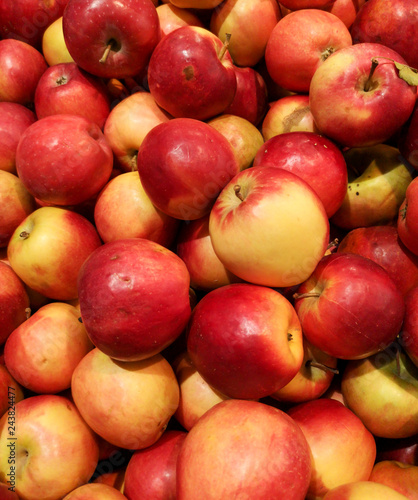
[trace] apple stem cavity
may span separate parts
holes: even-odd
[[[227,33],[225,35],[225,40],[223,46],[220,51],[219,54],[219,60],[222,60],[228,48],[230,42],[231,34]]]
[[[375,70],[379,63],[377,59],[376,58],[372,58],[372,62],[369,74],[364,86],[364,90],[365,92],[369,92],[371,90],[373,82],[372,79]]]
[[[244,198],[241,192],[241,186],[239,185],[235,185],[234,188],[235,195],[242,201],[244,201]]]
[[[335,369],[326,365],[312,360],[308,360],[305,364],[306,367],[313,367],[321,369],[326,372],[329,372],[334,374],[337,375],[339,374],[339,370],[337,369]]]
[[[105,64],[111,50],[116,51],[118,50],[117,46],[117,42],[115,40],[111,39],[108,43],[100,60],[98,61],[102,64]]]
[[[30,236],[30,233],[26,231],[22,231],[19,235],[19,237],[25,240]]]
[[[305,293],[295,293],[293,294],[293,298],[296,300],[306,298],[319,298],[321,294],[317,292],[307,292]]]

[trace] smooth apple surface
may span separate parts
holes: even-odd
[[[114,488],[108,485],[104,484],[97,484],[89,483],[78,487],[63,498],[63,500],[92,500],[96,499],[105,500],[126,500],[126,496]]]
[[[320,8],[335,15],[342,20],[349,30],[350,29],[360,9],[364,4],[367,0],[332,0],[325,5]]]
[[[366,498],[383,498],[386,500],[407,500],[408,498],[395,490],[385,485],[384,485],[370,481],[356,481],[341,485],[328,492],[323,498],[325,500],[363,500]]]
[[[411,252],[418,256],[418,226],[417,222],[418,206],[418,181],[414,178],[407,187],[406,190],[404,199],[399,209],[396,225],[397,231],[402,242]]]
[[[24,398],[23,390],[20,384],[15,380],[6,366],[0,363],[0,418],[6,413],[9,408],[13,406]]]
[[[50,67],[56,64],[74,62],[74,61],[69,52],[65,43],[62,22],[62,16],[61,16],[50,24],[43,33],[42,42],[42,52],[46,61]]]
[[[401,131],[398,146],[401,153],[405,158],[412,166],[416,170],[418,170],[418,105],[417,103],[408,121],[405,125],[405,130]]]
[[[411,500],[418,500],[418,466],[410,465],[401,462],[390,460],[377,462],[373,468],[369,481],[387,485],[405,496]]]
[[[403,325],[400,334],[399,340],[401,344],[410,358],[418,368],[418,286],[414,286],[408,293],[405,298],[405,313]]]
[[[177,7],[170,3],[166,3],[155,6],[158,15],[162,37],[183,26],[198,26],[204,29],[204,25],[201,20],[193,11],[183,8]]]

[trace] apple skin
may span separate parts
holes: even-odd
[[[223,0],[169,0],[169,4],[170,3],[177,7],[182,8],[187,8],[208,9],[212,9],[218,6]]]
[[[51,66],[62,63],[69,63],[74,61],[69,52],[65,43],[62,24],[62,16],[51,23],[46,29],[43,34],[42,41],[42,53],[48,65]]]
[[[93,474],[98,462],[98,447],[94,434],[81,417],[75,405],[66,397],[55,395],[36,395],[24,399],[15,405],[16,421],[15,445],[16,449],[16,479],[15,490],[19,497],[31,500],[42,498],[46,500],[57,500],[79,486],[87,482]],[[12,443],[9,437],[7,412],[0,421],[0,445],[3,450],[7,450],[7,443]],[[11,466],[7,461],[10,454],[2,453],[0,460],[0,476],[5,483]]]
[[[303,344],[300,324],[293,306],[279,293],[267,287],[243,283],[227,285],[210,292],[201,299],[193,310],[187,329],[187,348],[191,361],[205,381],[218,391],[232,398],[245,399],[256,399],[267,396],[284,386],[296,375],[301,366],[303,358]],[[235,311],[232,318],[230,314],[231,310]]]
[[[396,284],[404,297],[405,297],[410,290],[418,285],[418,257],[407,249],[400,239],[396,226],[379,226],[359,227],[348,232],[338,244],[337,253],[354,253],[370,259],[374,261],[385,269]]]
[[[413,287],[405,297],[405,313],[403,325],[399,340],[409,357],[418,368],[418,286]]]
[[[360,9],[351,28],[351,32],[354,43],[371,42],[375,42],[391,48],[403,57],[409,66],[416,68],[418,67],[418,51],[411,48],[409,41],[418,38],[418,24],[416,20],[418,16],[418,4],[413,0],[369,0]]]
[[[138,151],[138,173],[145,191],[154,205],[169,216],[184,220],[193,220],[208,214],[216,198],[225,185],[239,172],[239,166],[232,147],[227,139],[219,132],[205,122],[189,118],[176,118],[156,126],[146,135]]]
[[[163,37],[180,27],[185,26],[198,26],[204,29],[204,25],[198,16],[193,11],[177,7],[169,3],[157,5],[156,9],[159,19],[161,33],[161,37]]]
[[[405,193],[405,197],[399,209],[396,225],[399,237],[404,245],[413,253],[418,256],[418,244],[417,240],[418,236],[418,224],[416,219],[418,212],[418,181],[415,177],[408,186]]]
[[[408,500],[408,497],[401,494],[392,488],[381,484],[370,481],[354,481],[356,482],[347,483],[339,486],[328,492],[323,498],[323,500],[361,500],[375,498],[383,498],[386,500]]]
[[[404,299],[396,284],[382,267],[372,260],[353,253],[335,253],[323,257],[310,277],[300,285],[295,296],[295,307],[307,340],[331,356],[343,359],[358,359],[365,358],[385,348],[394,341],[401,329],[405,310]]]
[[[341,205],[346,194],[348,180],[346,163],[343,154],[332,141],[318,134],[311,132],[294,131],[277,135],[268,140],[259,149],[254,159],[253,166],[268,165],[287,170],[296,174],[306,181],[315,191],[321,200],[329,218],[336,212]],[[328,186],[333,186],[332,191]]]
[[[75,489],[63,498],[63,500],[92,500],[96,499],[105,500],[126,500],[126,496],[114,488],[110,486],[105,484],[101,484],[87,483]]]
[[[15,174],[16,172],[16,167],[15,163],[16,151],[21,135],[29,126],[35,122],[37,118],[33,112],[21,104],[9,102],[0,102],[0,169]]]
[[[362,360],[349,361],[342,374],[341,389],[347,406],[358,415],[368,429],[377,437],[394,439],[410,437],[418,433],[418,421],[416,417],[418,412],[418,369],[404,352],[399,350],[399,345],[393,344],[385,351],[381,352]]]
[[[0,483],[0,497],[4,500],[20,500],[18,496],[13,490],[9,489],[9,486],[5,483]]]
[[[106,86],[101,80],[87,73],[80,68],[74,62],[55,64],[46,70],[41,77],[36,88],[34,101],[36,114],[39,119],[52,115],[61,114],[73,114],[82,116],[98,125],[101,130],[110,112],[110,101]]]
[[[333,53],[341,49],[352,45],[352,40],[349,30],[339,18],[328,12],[313,8],[294,11],[281,19],[273,29],[267,43],[265,58],[267,69],[272,79],[280,86],[294,92],[305,93],[309,92],[310,83],[317,68]]]
[[[341,403],[335,400],[323,398],[295,405],[286,412],[299,426],[307,439],[312,455],[312,475],[306,499],[310,500],[321,498],[330,490],[342,484],[353,481],[368,480],[374,464],[376,455],[376,444],[373,436],[355,414]]]
[[[6,341],[4,349],[5,362],[10,372],[19,383],[24,387],[35,393],[54,394],[70,388],[72,373],[79,362],[93,347],[87,335],[84,325],[79,322],[79,311],[68,303],[54,302],[45,305],[39,309],[27,320],[12,332]]]
[[[153,205],[144,190],[137,172],[124,172],[109,181],[104,187],[97,198],[94,208],[94,219],[96,228],[104,243],[121,239],[138,237],[148,239],[168,248],[173,244],[179,227],[179,220],[173,218],[162,212]]]
[[[145,449],[135,451],[130,459],[126,469],[125,478],[124,495],[130,500],[168,500],[176,498],[176,467],[178,455],[182,445],[187,435],[185,431],[171,430],[166,430],[155,444]]]
[[[255,500],[271,498],[272,491],[279,491],[282,496],[288,500],[303,499],[308,488],[312,466],[309,447],[300,428],[288,415],[280,410],[259,402],[239,400],[228,400],[218,404],[205,413],[188,433],[179,454],[177,466],[177,499],[182,500],[217,500],[221,498],[237,498],[241,495]]]
[[[418,170],[418,100],[414,110],[411,115],[400,134],[398,146],[401,153],[404,157],[415,170]]]
[[[150,92],[159,106],[175,117],[192,118],[198,120],[205,120],[211,118],[224,111],[234,98],[237,86],[233,62],[227,50],[220,59],[220,53],[223,48],[223,43],[217,36],[207,29],[194,26],[183,26],[163,37],[153,52],[148,67],[148,84]]]
[[[342,20],[349,30],[350,29],[360,9],[364,4],[367,0],[331,0],[330,2],[326,3],[327,4],[320,8],[335,15]]]
[[[389,486],[405,496],[411,500],[418,500],[418,466],[410,465],[401,462],[390,460],[377,462],[374,466],[369,480],[375,482]]]
[[[279,3],[287,9],[294,11],[305,9],[316,9],[324,7],[330,0],[284,0]]]
[[[308,278],[324,254],[328,245],[329,225],[325,210],[318,196],[306,182],[295,174],[279,168],[260,165],[243,171],[238,174],[225,186],[212,208],[209,221],[209,232],[215,252],[227,269],[240,278],[255,284],[274,287],[287,287],[299,284]]]
[[[63,30],[65,42],[69,52],[77,64],[89,73],[104,78],[124,78],[137,75],[146,67],[150,57],[160,38],[159,20],[155,7],[150,0],[126,0],[122,3],[117,0],[69,0],[63,15]],[[106,47],[112,45],[107,57],[102,63],[101,60],[105,53]]]
[[[75,369],[72,379],[72,395],[76,405],[87,424],[100,436],[116,446],[132,450],[143,449],[157,442],[165,430],[168,422],[177,408],[179,399],[179,387],[174,373],[168,362],[159,354],[145,360],[133,362],[121,362],[114,360],[96,348],[86,355]]]
[[[129,238],[106,243],[99,248],[84,262],[78,276],[78,289],[81,315],[88,334],[93,343],[109,356],[122,361],[135,361],[155,355],[174,341],[184,330],[191,314],[189,295],[190,278],[186,265],[175,253],[157,243],[141,238]]]
[[[80,268],[87,257],[102,244],[96,229],[86,218],[72,211],[54,207],[42,207],[37,209],[22,221],[13,234],[8,244],[7,255],[12,268],[25,284],[49,298],[57,300],[69,300],[77,298],[77,279]]]
[[[47,64],[43,56],[37,49],[26,43],[18,40],[10,39],[0,40],[0,101],[13,102],[27,106],[33,104],[36,87],[41,76],[47,68]]]
[[[396,51],[377,43],[361,43],[342,48],[330,56],[318,67],[311,81],[309,92],[310,108],[318,129],[325,135],[340,145],[355,148],[383,143],[396,133],[408,119],[412,112],[416,101],[416,87],[410,85],[400,78],[393,62],[384,58],[389,58],[401,64],[407,63]],[[372,75],[370,89],[366,91],[365,86],[370,74],[373,57],[377,58],[378,64]]]
[[[377,454],[376,461],[392,460],[412,465],[418,466],[418,434],[407,438],[399,438],[395,439],[385,438],[376,438],[377,450]]]
[[[24,395],[23,390],[20,384],[15,380],[6,366],[0,363],[0,419],[12,405],[11,403],[17,403],[23,399],[24,399]]]

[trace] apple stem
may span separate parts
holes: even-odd
[[[100,60],[98,61],[102,64],[106,63],[106,61],[113,46],[113,42],[110,42],[106,47],[104,52]]]
[[[225,35],[225,40],[222,48],[219,53],[219,59],[222,60],[228,48],[231,36],[231,34],[227,33]]]
[[[322,371],[330,372],[336,375],[338,375],[340,370],[332,368],[326,365],[312,360],[308,360],[305,365],[307,367],[314,367],[324,370]]]
[[[377,59],[376,58],[372,58],[372,62],[368,78],[364,86],[364,91],[366,92],[370,91],[372,84],[372,77],[376,68],[377,67],[379,63]]]
[[[19,235],[19,237],[23,239],[27,239],[30,235],[30,233],[26,231],[22,231]]]
[[[235,195],[242,201],[244,201],[244,198],[241,192],[241,186],[239,185],[235,185],[234,188]]]
[[[304,298],[309,298],[313,297],[317,298],[320,297],[321,294],[317,292],[309,292],[305,293],[300,293],[302,294],[297,293],[293,294],[293,298],[296,300]]]
[[[328,244],[327,249],[327,250],[331,250],[337,247],[338,247],[339,241],[339,240],[340,239],[336,238]]]
[[[25,311],[26,319],[30,319],[29,318],[31,315],[31,309],[32,308],[28,307],[24,309],[26,310]]]

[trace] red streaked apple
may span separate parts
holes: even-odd
[[[15,380],[6,366],[0,363],[0,419],[12,405],[13,406],[24,398],[23,390],[19,383]]]
[[[87,424],[100,436],[116,446],[133,450],[142,449],[152,445],[161,437],[171,417],[177,408],[179,399],[179,387],[174,373],[168,362],[159,354],[144,360],[132,362],[122,362],[114,360],[96,348],[87,354],[75,369],[72,379],[72,395],[76,405]]]
[[[386,485],[404,495],[411,500],[418,500],[418,466],[403,463],[398,461],[390,460],[377,462],[374,466],[369,480],[375,482]]]
[[[418,368],[418,285],[409,291],[405,298],[405,313],[402,331],[400,332],[399,341],[410,358]]]
[[[295,174],[279,168],[260,165],[243,171],[238,174],[227,184],[218,197],[210,213],[209,232],[215,252],[227,269],[242,279],[255,284],[276,287],[286,287],[300,284],[309,277],[324,254],[328,245],[329,225],[324,207],[318,196],[306,182]]]
[[[383,498],[386,500],[408,500],[408,498],[388,486],[366,480],[368,481],[357,481],[344,484],[337,487],[327,493],[323,498],[323,500],[361,500],[374,498]]]
[[[200,18],[192,11],[188,9],[177,7],[170,3],[157,5],[156,9],[158,14],[161,32],[162,37],[183,26],[198,26],[204,29],[204,25]]]
[[[63,500],[92,500],[96,499],[105,500],[126,500],[126,496],[113,487],[103,484],[87,483],[73,490],[64,497]]]
[[[42,52],[46,61],[50,67],[56,64],[74,62],[74,60],[71,56],[65,43],[62,22],[62,16],[61,16],[49,25],[43,33],[42,42]]]

